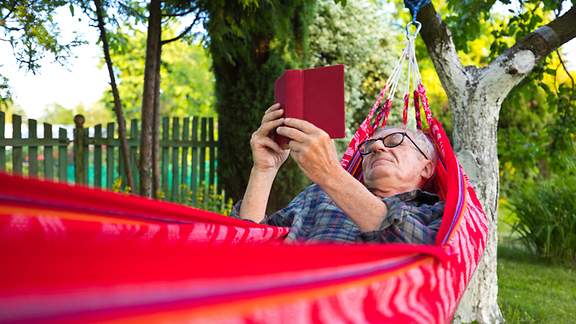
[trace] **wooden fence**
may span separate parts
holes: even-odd
[[[12,114],[12,138],[5,138],[6,124],[5,112],[0,112],[0,171],[112,189],[119,189],[119,183],[126,184],[126,177],[123,166],[124,162],[119,152],[119,140],[116,135],[116,124],[99,125],[89,128],[84,128],[84,118],[81,114],[74,117],[75,128],[58,127],[57,137],[53,135],[53,126],[47,123],[43,123],[39,133],[36,119],[27,119],[27,135],[23,134],[22,116]],[[189,118],[163,118],[160,131],[160,171],[161,195],[167,200],[194,203],[199,192],[203,195],[208,194],[208,188],[219,191],[216,171],[217,163],[217,143],[214,118],[193,116]],[[140,187],[137,167],[139,139],[138,120],[131,120],[128,127],[129,161],[132,167],[135,186]],[[68,138],[68,133],[73,134],[72,138]]]

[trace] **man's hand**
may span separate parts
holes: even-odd
[[[312,124],[303,120],[292,118],[284,118],[284,126],[278,127],[277,133],[291,139],[289,143],[290,153],[292,157],[297,163],[306,176],[315,183],[322,186],[328,178],[336,173],[341,167],[337,157],[335,146],[332,140],[326,132]]]
[[[240,218],[251,220],[255,222],[260,222],[264,219],[267,204],[272,185],[275,177],[280,167],[286,160],[290,151],[282,149],[272,138],[272,134],[274,129],[283,124],[284,119],[282,117],[284,111],[280,108],[280,104],[274,104],[266,110],[260,126],[252,135],[250,142],[254,163],[240,209],[239,214]]]
[[[290,150],[284,150],[273,140],[271,136],[274,130],[279,126],[283,124],[284,119],[282,117],[284,111],[280,108],[280,104],[276,103],[267,109],[262,119],[260,127],[252,134],[250,142],[253,157],[254,169],[261,172],[277,172],[281,166],[286,160]]]

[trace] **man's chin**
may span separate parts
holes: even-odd
[[[364,178],[366,184],[384,181],[392,176],[391,175],[386,169],[383,170],[379,168],[374,169],[370,170],[370,172],[366,173]]]

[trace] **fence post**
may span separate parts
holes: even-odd
[[[207,133],[207,118],[202,116],[201,120],[200,139],[201,142],[200,147],[199,162],[200,172],[199,170],[201,188],[198,190],[202,190],[203,192],[202,196],[204,199],[202,203],[202,207],[205,208],[207,207],[208,195],[208,189],[209,184],[207,183],[206,172],[206,153],[208,148]]]
[[[85,171],[84,158],[84,144],[85,136],[83,124],[84,124],[85,120],[84,116],[79,114],[79,115],[74,116],[74,121],[75,125],[73,142],[74,140],[74,155],[75,177],[75,183],[80,184],[84,184],[86,169]]]
[[[68,159],[67,154],[69,141],[67,135],[67,130],[63,128],[58,128],[58,179],[63,182],[68,182]]]
[[[209,186],[213,186],[215,192],[217,192],[217,188],[215,180],[216,178],[216,147],[214,129],[214,118],[210,117],[208,120],[208,132],[209,140],[208,138],[209,152],[209,163],[210,167],[209,178]]]
[[[29,164],[29,168],[28,172],[29,176],[38,177],[38,150],[37,127],[37,121],[33,119],[28,119],[28,136],[30,143],[28,150]]]
[[[188,153],[189,147],[188,147],[190,139],[189,136],[189,127],[190,129],[189,117],[185,117],[183,120],[182,135],[181,172],[181,183],[186,189],[181,192],[183,202],[188,202],[190,198],[190,184],[188,180]]]
[[[103,169],[102,162],[102,138],[103,140],[102,131],[102,126],[103,125],[99,124],[94,126],[94,152],[93,156],[94,160],[94,186],[100,188],[102,187],[102,167]]]
[[[112,122],[107,124],[106,133],[106,180],[107,178],[106,184],[108,189],[112,189],[114,184],[115,174],[114,175],[115,157],[115,149],[114,145],[115,139],[114,140],[115,132],[115,123]]]
[[[140,180],[139,173],[140,175],[138,164],[138,151],[140,140],[139,142],[138,120],[132,119],[130,123],[129,153],[132,172],[132,181],[134,188],[130,188],[132,193],[139,193],[140,187]]]
[[[163,191],[164,199],[169,199],[169,185],[168,180],[169,176],[168,174],[169,152],[169,117],[162,117],[162,124],[161,159],[161,191]]]
[[[180,197],[179,190],[180,192],[179,183],[179,158],[178,160],[180,144],[179,146],[180,135],[179,118],[174,116],[172,119],[172,159],[171,163],[172,169],[172,184],[171,193],[169,196],[171,201],[179,201]]]
[[[53,179],[54,175],[54,161],[53,148],[52,144],[45,142],[43,151],[44,159],[44,177],[47,179]],[[52,140],[52,125],[47,123],[43,123],[44,132],[43,137],[46,142]]]
[[[198,153],[199,149],[198,132],[198,121],[199,117],[193,115],[192,126],[192,136],[191,140],[192,144],[191,154],[192,158],[191,169],[191,183],[192,201],[193,205],[196,205],[197,198],[197,191],[199,178],[198,171]]]
[[[13,164],[13,173],[23,175],[23,147],[22,143],[15,143],[13,146],[12,156]],[[21,140],[22,138],[21,126],[22,122],[22,117],[13,113],[12,117],[13,139],[17,140]]]

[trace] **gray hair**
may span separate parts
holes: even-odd
[[[438,155],[435,147],[433,143],[430,138],[423,131],[418,129],[416,130],[406,129],[406,131],[411,138],[417,143],[419,147],[426,155],[435,167],[437,161]]]

